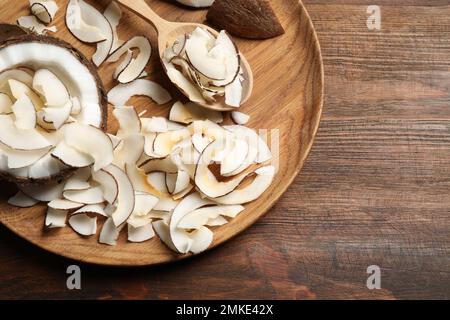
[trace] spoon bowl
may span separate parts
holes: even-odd
[[[151,24],[156,29],[158,36],[158,52],[161,62],[164,56],[164,52],[168,45],[172,45],[179,36],[189,34],[193,32],[198,27],[205,29],[212,33],[216,38],[219,33],[214,29],[206,25],[197,23],[182,23],[170,22],[162,18],[154,12],[144,0],[116,0],[117,3],[130,10]],[[240,54],[241,62],[241,66],[243,73],[244,80],[242,83],[243,90],[242,94],[241,105],[245,103],[250,98],[253,88],[253,74],[250,66],[247,60],[241,52]],[[195,103],[205,108],[220,111],[225,111],[236,110],[236,108],[225,105],[225,99],[222,97],[214,103]]]

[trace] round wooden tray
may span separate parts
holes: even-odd
[[[273,150],[280,155],[276,160],[279,167],[278,172],[272,185],[257,201],[246,205],[246,210],[228,224],[214,230],[214,242],[211,248],[223,243],[248,228],[268,211],[287,189],[299,172],[310,150],[320,122],[323,100],[323,67],[319,43],[308,13],[298,0],[271,1],[277,14],[286,30],[286,34],[278,38],[262,41],[253,41],[236,38],[239,47],[251,64],[255,78],[255,88],[251,99],[240,110],[252,116],[248,126],[257,129],[265,129],[275,134],[269,134],[269,142],[279,131],[279,151]],[[157,237],[145,243],[135,244],[126,242],[126,232],[122,232],[118,245],[114,247],[98,244],[98,237],[82,238],[69,228],[58,230],[44,230],[45,204],[27,209],[20,209],[9,206],[6,201],[15,191],[13,187],[2,184],[0,196],[0,221],[8,228],[21,237],[42,248],[59,255],[85,262],[104,265],[129,266],[150,265],[171,262],[191,256],[179,255],[166,248]],[[172,21],[187,21],[204,22],[206,14],[205,10],[196,11],[187,9],[162,1],[148,1],[152,8],[163,17]],[[156,35],[152,27],[130,12],[125,12],[119,30],[120,38],[125,39],[135,35],[148,35],[156,52]],[[59,31],[54,35],[67,41],[85,53],[88,58],[93,54],[94,48],[80,43],[68,31],[64,23],[64,17],[67,1],[58,1],[60,8],[57,15],[56,24]],[[168,116],[170,104],[158,107],[147,98],[136,97],[128,103],[137,107],[138,111],[148,110],[146,116]],[[29,14],[28,1],[23,0],[1,9],[0,21],[14,23],[18,17]],[[155,53],[148,69],[152,79],[171,89],[175,99],[182,99],[163,74]],[[107,90],[113,86],[112,75],[116,65],[105,64],[98,70]],[[109,130],[113,132],[117,129],[117,123],[109,113]],[[89,1],[100,8],[108,1]]]

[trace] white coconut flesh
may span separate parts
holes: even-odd
[[[158,104],[164,104],[170,101],[172,98],[169,92],[157,83],[150,80],[140,79],[136,80],[126,84],[120,84],[112,89],[108,93],[108,102],[117,107],[125,106],[127,102],[131,97],[136,96],[145,96],[150,98]]]
[[[33,15],[31,16],[25,16],[18,18],[17,22],[19,26],[28,29],[33,32],[42,35],[47,33],[48,32],[54,32],[58,31],[56,26],[48,27],[44,24],[40,22],[37,17]]]
[[[74,202],[66,199],[55,199],[48,203],[47,205],[51,208],[59,210],[73,210],[78,209],[84,206],[84,204],[78,202]]]
[[[175,0],[178,2],[184,5],[190,6],[196,8],[205,8],[210,6],[213,4],[214,0]]]
[[[144,242],[149,240],[155,236],[155,232],[154,231],[150,220],[150,223],[146,225],[138,227],[133,227],[133,226],[129,224],[128,227],[128,241],[137,243]]]
[[[215,206],[205,207],[192,211],[187,214],[182,218],[177,226],[178,228],[187,229],[198,229],[207,224],[210,220],[215,219],[221,216],[225,216],[227,217],[234,218],[245,209],[240,205],[217,205]]]
[[[124,42],[120,40],[118,35],[117,28],[119,25],[120,21],[122,17],[122,11],[118,4],[114,1],[111,1],[110,3],[105,10],[103,14],[110,24],[112,28],[113,34],[113,44],[111,49],[112,53],[114,51],[121,46]]]
[[[76,168],[81,168],[91,166],[94,162],[94,158],[88,154],[81,152],[76,149],[69,146],[62,140],[55,148],[52,152],[52,156],[58,159],[62,162],[68,166]]]
[[[99,184],[102,190],[104,199],[111,204],[115,203],[118,196],[118,184],[114,176],[110,173],[104,170],[100,170],[98,171],[92,171],[92,179]]]
[[[116,227],[114,223],[112,218],[108,218],[104,224],[100,233],[99,239],[99,243],[115,246],[117,244],[117,240],[119,236],[122,227]]]
[[[102,42],[107,40],[107,36],[103,32],[97,24],[97,19],[102,19],[100,13],[91,6],[85,5],[81,6],[81,4],[85,2],[81,0],[70,0],[67,7],[66,16],[66,26],[75,37],[79,40],[86,43],[95,43]]]
[[[114,39],[114,34],[113,29],[110,23],[104,15],[94,7],[82,0],[71,0],[69,3],[66,14],[66,25],[75,37],[84,42],[91,43],[97,43],[97,49],[92,58],[93,63],[98,67],[106,60],[113,47]]]
[[[93,214],[106,217],[108,216],[105,212],[105,206],[102,204],[94,204],[92,205],[85,205],[83,206],[73,213],[74,214]]]
[[[245,125],[250,120],[250,116],[241,112],[240,112],[235,111],[231,112],[231,117],[233,121],[234,122],[238,125]]]
[[[140,36],[136,36],[131,39],[124,44],[112,53],[107,60],[107,62],[116,62],[125,54],[127,54],[125,60],[127,63],[124,68],[121,64],[121,70],[116,70],[117,76],[117,80],[121,83],[128,83],[139,78],[144,70],[149,61],[151,57],[152,49],[150,42],[147,37]],[[130,57],[129,52],[134,49],[138,49],[139,53],[137,54],[136,58]]]
[[[65,136],[65,143],[69,146],[80,152],[91,156],[94,160],[93,170],[97,171],[111,164],[113,160],[113,152],[114,152],[112,143],[109,137],[104,132],[97,128],[92,126],[76,123],[66,124],[64,128]]]
[[[198,193],[193,193],[182,200],[177,206],[173,212],[171,218],[169,228],[170,226],[170,237],[176,249],[181,253],[188,253],[193,243],[193,241],[189,235],[189,233],[184,230],[178,228],[178,224],[183,217],[190,212],[202,207],[213,204],[213,202],[207,199],[203,199]]]
[[[114,151],[114,159],[113,163],[124,171],[126,164],[136,164],[141,157],[144,152],[144,148],[145,140],[144,136],[137,134],[129,135],[123,138],[120,144]]]
[[[58,9],[58,6],[55,1],[31,0],[30,1],[30,9],[31,13],[35,16],[42,22],[46,24],[48,24],[52,22],[55,16]]]
[[[206,30],[198,27],[190,34],[185,36],[185,41],[181,39],[177,39],[174,43],[166,48],[163,62],[168,75],[172,82],[193,102],[201,103],[210,102],[215,102],[218,96],[225,96],[225,103],[230,107],[239,107],[242,99],[242,81],[244,80],[240,75],[241,71],[240,62],[240,54],[235,44],[230,37],[225,31],[221,31],[216,38]]]
[[[46,214],[45,225],[46,227],[51,229],[54,228],[62,228],[66,226],[66,223],[68,212],[67,210],[62,210],[54,209],[49,207]]]
[[[88,189],[80,190],[67,190],[63,192],[63,197],[67,200],[84,204],[97,204],[102,203],[105,201],[102,190],[99,186],[95,186],[97,187],[92,187]]]
[[[208,119],[216,123],[223,123],[223,116],[221,112],[216,111],[203,108],[193,103],[184,104],[178,101],[172,107],[170,111],[169,120],[185,124],[189,124],[195,121],[204,120]]]
[[[111,165],[103,169],[112,175],[117,182],[118,187],[117,206],[114,211],[111,215],[114,225],[118,227],[122,225],[129,218],[133,211],[135,204],[135,195],[133,187],[131,182],[126,173],[122,170],[114,165]]]
[[[68,223],[73,230],[77,233],[83,236],[91,236],[96,234],[97,230],[97,217],[90,217],[86,214],[74,214],[68,219]]]

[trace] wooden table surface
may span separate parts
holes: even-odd
[[[28,298],[85,299],[136,298],[159,299],[356,299],[364,298],[409,299],[450,299],[450,0],[306,0],[305,4],[319,33],[324,59],[326,80],[324,116],[315,145],[303,171],[283,198],[265,217],[239,237],[197,258],[170,265],[136,269],[115,269],[81,265],[82,289],[69,291],[66,286],[66,267],[75,263],[38,250],[0,226],[0,299]],[[366,25],[367,5],[381,6],[382,31],[369,31]],[[371,264],[381,267],[381,290],[370,290],[366,287],[367,269]]]

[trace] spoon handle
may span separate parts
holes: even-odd
[[[170,22],[162,18],[152,10],[148,4],[143,0],[116,0],[117,3],[127,8],[145,20],[151,23],[159,34],[166,30]]]

